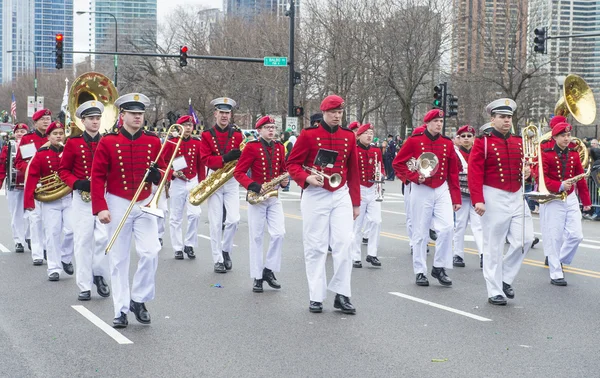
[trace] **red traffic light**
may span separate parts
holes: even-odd
[[[56,34],[56,41],[62,41],[63,39],[63,34]]]
[[[188,52],[188,48],[187,46],[183,46],[180,48],[180,52],[182,53],[186,53]]]

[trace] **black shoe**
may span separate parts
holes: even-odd
[[[420,273],[416,275],[416,285],[421,286],[429,286],[429,282],[425,274],[421,273]]]
[[[500,295],[496,295],[496,296],[488,298],[488,302],[493,305],[507,305],[507,299]]]
[[[439,268],[433,267],[432,270],[431,274],[433,278],[437,278],[440,284],[444,286],[449,286],[453,285],[451,280],[447,275],[444,268]]]
[[[16,243],[15,246],[15,252],[18,253],[24,253],[24,246],[20,243]]]
[[[354,307],[350,302],[348,297],[337,293],[334,302],[334,308],[339,309],[340,309],[342,313],[347,314],[354,314],[356,313],[356,309]]]
[[[263,280],[261,279],[254,279],[253,287],[252,291],[256,293],[262,293],[263,291]]]
[[[229,252],[224,252],[223,250],[222,254],[224,262],[223,263],[227,271],[232,269],[232,261],[230,257]]]
[[[227,271],[223,263],[217,262],[219,263],[215,263],[214,268],[214,272],[219,273],[226,273]]]
[[[277,282],[276,278],[272,270],[265,268],[263,270],[263,278],[262,280],[266,281],[268,285],[272,288],[276,289],[280,289],[281,285]]]
[[[102,276],[93,276],[93,281],[97,288],[97,293],[102,297],[109,297],[110,295],[110,289]]]
[[[360,261],[353,261],[353,267],[356,268],[362,268],[362,262]]]
[[[332,251],[332,250],[331,246],[328,246],[328,252],[331,253]]]
[[[25,240],[29,250],[31,251],[31,239],[27,239]]]
[[[34,259],[33,261],[33,265],[36,266],[38,266],[43,265],[43,260],[41,259]]]
[[[540,243],[539,242],[539,238],[537,237],[535,237],[532,243],[531,248],[534,248],[536,244]]]
[[[320,302],[310,301],[309,310],[312,313],[321,313],[323,309],[322,303]]]
[[[552,285],[561,286],[567,286],[567,282],[564,278],[561,278],[557,279],[551,279],[551,283]]]
[[[515,297],[514,288],[513,290],[512,286],[504,282],[503,283],[503,291],[507,298],[512,299]]]
[[[145,306],[145,303],[139,303],[132,300],[130,302],[130,311],[134,313],[137,320],[139,322],[143,324],[150,324],[151,322],[150,314],[149,313]]]
[[[483,256],[481,253],[480,258],[480,267],[482,270],[483,266]]]
[[[71,263],[66,263],[61,261],[63,269],[64,272],[69,275],[73,275],[74,271],[73,264]]]
[[[366,238],[362,238],[362,244],[364,245],[368,245],[368,240],[370,239]]]
[[[175,251],[174,256],[174,258],[178,260],[183,260],[183,258],[184,260],[183,251]]]
[[[89,291],[83,291],[79,293],[78,298],[79,301],[87,301],[91,300],[91,291],[87,290]]]
[[[48,276],[48,280],[51,281],[59,281],[59,273],[55,272],[53,273],[52,273]]]
[[[381,266],[381,263],[376,256],[373,256],[367,255],[366,260],[366,262],[370,263],[374,266],[379,267]]]
[[[456,267],[465,267],[465,264],[463,258],[459,257],[461,256],[454,255],[453,260],[453,266]]]
[[[162,248],[163,244],[163,239],[161,238],[159,238],[159,242]]]
[[[548,259],[548,258],[546,255],[544,265],[547,266],[549,266]]]
[[[113,328],[126,328],[128,324],[127,316],[128,315],[122,312],[121,311],[121,315],[118,317],[113,319]]]
[[[429,236],[431,240],[436,241],[437,239],[437,234],[434,230],[430,229],[429,232]]]
[[[45,250],[43,250],[43,259],[46,260],[47,260],[47,251]]]
[[[193,247],[189,246],[185,246],[184,249],[184,251],[187,255],[189,259],[195,259],[196,257],[195,253],[194,252]]]

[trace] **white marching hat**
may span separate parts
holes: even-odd
[[[140,93],[130,93],[119,97],[115,102],[115,106],[119,107],[119,111],[123,111],[139,113],[144,113],[146,108],[151,103],[149,98],[145,95]]]
[[[507,98],[503,98],[494,101],[490,103],[486,106],[486,112],[490,115],[496,114],[513,115],[514,111],[517,109],[517,105],[515,101],[511,99]]]
[[[480,127],[479,130],[480,134],[482,134],[492,129],[493,127],[491,123],[492,122],[488,122]]]
[[[218,110],[225,112],[231,112],[232,110],[237,104],[233,99],[226,97],[221,97],[213,100],[209,103],[213,106]]]
[[[104,110],[104,105],[100,101],[93,100],[87,101],[82,104],[77,108],[76,113],[76,117],[81,118],[92,116],[101,116]]]

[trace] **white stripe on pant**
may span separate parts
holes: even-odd
[[[30,228],[32,258],[32,260],[43,260],[44,256],[43,253],[45,248],[45,244],[44,231],[42,224],[42,203],[36,200],[35,201],[35,208],[31,211],[26,211],[25,214],[29,222]]]
[[[108,257],[104,254],[108,241],[107,225],[102,224],[97,217],[92,214],[91,202],[86,203],[81,198],[80,191],[75,191],[72,203],[72,215],[74,223],[73,231],[75,263],[76,282],[80,291],[90,291],[93,283],[93,276],[101,276],[108,280],[109,276],[108,261]]]
[[[146,199],[135,204],[109,254],[109,262],[111,277],[111,284],[115,317],[119,317],[121,312],[128,314],[131,300],[142,303],[152,300],[155,295],[155,277],[158,260],[158,253],[161,248],[157,236],[158,228],[155,216],[142,212],[140,208],[150,200]],[[107,193],[106,198],[112,221],[108,224],[108,236],[112,237],[130,202],[120,197]],[[130,249],[132,236],[135,236],[135,249],[139,259],[130,292],[129,285]]]
[[[6,194],[9,210],[11,217],[12,234],[14,243],[20,243],[24,246],[26,245],[26,241],[29,222],[27,220],[24,215],[24,190],[6,190]]]
[[[285,220],[281,201],[276,197],[272,197],[256,205],[248,204],[248,211],[249,243],[249,252],[250,274],[252,278],[258,279],[262,279],[263,267],[276,272],[280,271],[282,252],[282,248],[285,232]],[[266,224],[270,239],[268,250],[266,256],[266,260],[263,265],[263,241],[265,224]]]
[[[189,181],[185,181],[180,179],[174,179],[171,183],[169,192],[170,196],[169,200],[170,214],[169,220],[170,224],[170,234],[172,246],[175,251],[183,251],[184,246],[188,246],[195,247],[197,243],[198,235],[197,237],[199,218],[200,220],[201,207],[192,205],[188,201],[189,193],[198,183],[197,176]],[[185,240],[182,239],[182,222],[185,212],[187,209],[187,229],[185,233]]]
[[[350,247],[353,239],[348,237],[348,231],[352,229],[353,223],[353,214],[352,205],[347,185],[333,192],[310,185],[303,193],[301,200],[301,209],[303,220],[303,237],[306,271],[308,281],[310,301],[323,302],[326,297],[327,289],[335,293],[351,297],[351,271],[352,267]],[[326,267],[328,244],[332,247],[333,270],[333,277],[327,286]]]
[[[483,185],[483,190],[486,210],[481,219],[483,234],[483,272],[489,297],[500,295],[504,296],[502,283],[512,284],[521,267],[522,262],[531,246],[533,239],[533,227],[531,213],[522,196],[521,190],[513,193]],[[525,251],[523,254],[521,248],[523,217],[523,211],[525,207],[525,234],[524,243]],[[510,244],[507,253],[503,256],[506,237]]]
[[[233,240],[238,227],[240,218],[239,203],[239,183],[234,179],[230,179],[220,188],[208,198],[208,214],[211,242],[211,248],[214,263],[223,262],[222,250],[231,254],[233,245]],[[223,209],[225,205],[226,212],[225,229],[222,231]]]
[[[542,233],[543,245],[545,254],[548,258],[549,270],[551,279],[555,279],[564,278],[564,274],[560,263],[571,264],[579,245],[583,239],[581,219],[581,213],[578,200],[574,191],[567,198],[566,202],[556,200],[544,204],[540,204],[540,222]]]
[[[44,235],[47,252],[47,270],[48,274],[62,271],[62,266],[61,262],[69,263],[72,261],[73,253],[72,208],[72,195],[70,194],[57,200],[50,202],[41,203],[42,221]]]
[[[479,253],[481,255],[483,248],[483,238],[482,233],[481,218],[475,211],[469,196],[462,196],[462,206],[455,214],[455,223],[453,241],[453,254],[462,258],[464,258],[464,237],[468,224],[470,223],[471,230]]]
[[[381,223],[381,202],[375,201],[377,195],[376,184],[370,187],[360,186],[361,200],[360,211],[359,215],[354,222],[353,237],[354,240],[351,247],[352,251],[352,260],[357,261],[361,261],[361,250],[363,231],[362,233],[363,226],[368,225],[369,227],[367,254],[371,256],[377,256],[377,251],[379,242]]]

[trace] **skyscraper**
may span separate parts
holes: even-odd
[[[290,0],[223,0],[223,11],[226,15],[241,16],[247,18],[251,18],[258,14],[268,12],[280,16],[284,16]],[[297,13],[300,8],[301,0],[296,0],[295,3]]]

